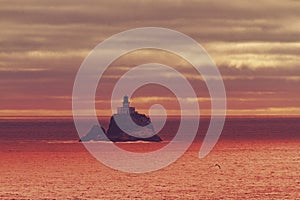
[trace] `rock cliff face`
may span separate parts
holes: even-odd
[[[95,141],[103,141],[108,140],[105,137],[105,129],[102,127],[97,126],[99,125],[94,125],[91,129],[85,136],[81,137],[79,141],[82,142],[94,140]],[[101,132],[101,128],[103,132],[102,134]]]
[[[150,118],[143,114],[139,114],[138,112],[135,112],[131,114],[126,116],[126,115],[115,114],[111,117],[109,127],[106,134],[109,139],[114,142],[133,141],[148,141],[159,142],[163,140],[159,137],[160,136],[153,134],[155,133],[151,122]],[[128,119],[131,117],[132,121]],[[122,129],[118,126],[121,125]],[[126,133],[130,133],[130,135],[128,134]]]
[[[105,129],[96,125],[87,133],[84,137],[80,138],[80,142],[88,141],[92,140],[97,141],[105,141],[107,140],[101,132],[100,130],[101,128],[103,132],[110,141],[116,142],[139,141],[146,141],[159,142],[163,140],[159,136],[155,134],[150,118],[143,114],[139,114],[138,112],[134,112],[128,115],[120,114],[115,114],[111,116],[108,130],[105,133]],[[128,119],[131,118],[132,120]],[[129,134],[126,133],[131,133]]]

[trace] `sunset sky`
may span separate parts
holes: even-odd
[[[72,114],[72,90],[76,74],[83,60],[96,45],[112,35],[129,29],[148,26],[170,28],[188,35],[201,44],[208,52],[218,67],[223,78],[227,94],[228,115],[300,115],[300,1],[292,0],[278,1],[270,0],[248,1],[178,1],[174,0],[162,1],[135,0],[131,1],[82,1],[74,0],[70,1],[12,0],[0,0],[0,90],[1,94],[0,103],[0,117],[9,116],[64,116]],[[204,114],[209,114],[210,99],[202,80],[198,80],[193,71],[185,71],[184,66],[188,65],[185,61],[165,52],[153,51],[143,51],[132,53],[114,62],[103,81],[102,85],[97,92],[104,100],[98,101],[97,106],[100,115],[107,114],[107,105],[109,105],[110,89],[118,77],[112,76],[144,62],[157,61],[173,66],[187,75],[191,81],[198,81],[199,85],[195,83],[200,106]],[[171,113],[176,114],[176,101],[172,95],[165,91],[160,93],[150,88],[146,89],[131,100],[133,105],[137,107],[142,111],[154,101],[168,104]]]

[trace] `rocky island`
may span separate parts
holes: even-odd
[[[159,136],[155,134],[153,126],[150,118],[143,114],[137,112],[134,107],[129,106],[130,103],[127,96],[124,96],[123,101],[123,106],[118,108],[118,113],[111,116],[109,126],[107,131],[102,127],[95,125],[84,137],[80,138],[80,142],[88,141],[92,140],[97,141],[103,141],[107,140],[107,138],[111,141],[116,142],[139,141],[144,141],[159,142],[163,140]]]

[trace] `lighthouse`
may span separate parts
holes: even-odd
[[[124,96],[123,99],[123,108],[129,108],[129,105],[130,103],[128,99],[128,96]]]
[[[123,97],[123,105],[122,107],[118,107],[117,112],[117,114],[121,114],[122,115],[127,114],[131,114],[135,112],[135,107],[131,107],[129,106],[130,104],[128,96],[127,95]]]

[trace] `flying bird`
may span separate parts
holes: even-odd
[[[215,164],[214,166],[219,168],[220,170],[221,168],[221,166],[219,164]]]

